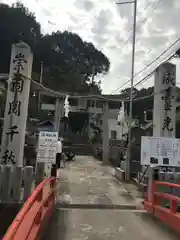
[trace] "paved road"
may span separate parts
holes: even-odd
[[[122,183],[117,183],[112,174],[113,172],[111,168],[103,166],[91,157],[85,157],[81,156],[74,162],[67,165],[65,169],[60,169],[60,193],[56,211],[43,240],[53,239],[54,240],[100,240],[104,239],[119,240],[169,240],[178,240],[179,236],[172,232],[166,227],[161,225],[158,221],[150,217],[143,209],[139,209],[139,205],[137,203],[124,187]]]

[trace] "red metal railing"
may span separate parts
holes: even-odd
[[[148,195],[147,196],[145,201],[144,202],[144,206],[146,210],[164,222],[170,227],[178,232],[180,232],[180,214],[177,210],[177,205],[180,204],[180,197],[178,197],[168,193],[159,192],[158,190],[158,186],[165,186],[171,188],[179,188],[180,190],[180,185],[166,182],[154,181],[152,185],[151,194],[151,201]],[[163,199],[169,200],[169,208],[164,206],[162,206],[161,201]]]
[[[22,208],[8,229],[8,230],[3,238],[3,240],[31,240],[40,239],[40,235],[48,220],[53,210],[54,205],[55,203],[56,179],[55,177],[51,177],[46,179],[39,184],[36,188],[32,194],[24,204]]]

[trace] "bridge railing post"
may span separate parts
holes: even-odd
[[[9,202],[10,198],[11,189],[12,181],[12,166],[5,166],[3,170],[4,170],[2,174],[3,178],[2,176],[2,183],[1,187],[2,185],[1,192],[1,201],[4,202]]]
[[[32,191],[33,174],[33,167],[31,166],[27,166],[24,170],[24,175],[23,173],[24,179],[24,191],[23,200],[26,201],[30,195]]]
[[[22,180],[23,170],[22,166],[15,166],[17,167],[13,167],[13,171],[14,170],[12,174],[13,174],[12,183],[12,197],[13,201],[18,202],[21,200],[21,196]]]
[[[147,200],[152,203],[154,204],[155,200],[154,197],[154,193],[156,189],[156,186],[155,181],[159,179],[159,167],[157,166],[149,166],[148,173],[148,189],[147,194],[148,192],[148,198]]]
[[[8,165],[6,166],[0,165],[0,200],[1,204],[4,204],[9,202],[14,203],[19,203],[23,201],[25,202],[31,194],[34,187],[38,185],[40,182],[44,180],[44,163],[38,163],[37,166],[36,173],[34,174],[32,166],[27,166],[23,168],[22,166],[14,166]]]
[[[57,175],[57,169],[56,164],[52,164],[51,171],[51,177],[56,177]]]
[[[44,179],[45,171],[45,163],[43,162],[37,162],[36,166],[35,181],[35,186],[38,186],[43,179]]]

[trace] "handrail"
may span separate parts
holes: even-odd
[[[47,219],[45,219],[49,214],[52,210],[53,207],[55,203],[55,191],[56,179],[55,177],[51,177],[44,180],[38,185],[31,195],[24,204],[22,208],[8,229],[8,230],[3,238],[3,240],[20,240],[29,239],[33,240],[37,238],[38,234],[40,234],[40,231],[42,226],[40,225]],[[44,191],[48,189],[45,189],[48,183],[51,191]]]
[[[180,197],[179,197],[166,193],[154,192],[156,193],[154,193],[157,198],[163,198],[167,199],[171,201],[177,201],[175,202],[180,203]]]
[[[174,188],[180,188],[180,185],[178,184],[168,182],[154,181],[155,185],[158,186],[166,186]]]
[[[151,191],[152,195],[152,199],[148,199],[148,195],[144,202],[144,206],[146,210],[156,217],[163,221],[165,223],[170,227],[178,232],[180,232],[180,227],[179,229],[180,223],[180,214],[177,209],[177,206],[180,202],[180,197],[167,193],[158,191],[157,187],[160,186],[166,186],[172,188],[176,188],[180,189],[180,185],[179,184],[169,183],[170,182],[153,181]],[[165,199],[169,201],[169,203],[170,203],[168,207],[161,204],[161,199]]]

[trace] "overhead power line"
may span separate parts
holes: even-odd
[[[144,28],[144,26],[147,22],[149,18],[148,16],[142,19],[141,18],[140,21],[142,20],[142,22],[140,24],[140,26],[136,26],[138,27],[136,28],[140,30],[143,26]],[[123,43],[123,45],[121,51],[122,53],[122,51],[132,38],[132,33]],[[145,7],[144,11],[151,7],[154,3],[153,1],[148,1],[146,8]],[[153,9],[154,10],[156,9],[158,4],[159,4],[161,0],[157,0],[156,4],[155,2],[155,6]],[[129,33],[131,33],[132,29],[132,26],[128,32]],[[151,51],[150,48],[149,51]]]
[[[162,61],[161,60],[161,64],[160,62],[157,67],[149,74],[145,77],[136,83],[134,86],[135,87],[140,84],[141,84],[146,81],[149,77],[151,77],[156,69],[163,63],[172,59],[173,55],[172,57],[172,53],[171,55],[167,57]]]
[[[142,21],[140,27],[141,28],[146,24],[149,18],[150,17],[145,17]],[[156,10],[157,6],[160,2],[162,0],[157,0],[157,3],[156,1],[155,6],[156,7],[152,8],[152,10]],[[154,2],[151,2],[151,6],[152,4],[153,6]]]
[[[123,46],[121,50],[121,53],[122,51],[132,37],[132,33],[125,42],[124,40]],[[146,18],[142,19],[141,26],[140,24],[139,29],[143,27],[148,20],[148,17],[144,17]],[[154,4],[154,2],[150,0],[149,0],[145,9],[144,10],[144,11],[148,9],[150,6]],[[156,4],[155,2],[156,7],[152,9],[155,10],[157,6],[160,2],[162,0],[157,0]],[[128,79],[127,81],[123,83],[121,87],[122,87],[127,83],[130,81]],[[114,91],[110,94],[116,93],[114,92],[118,91],[118,88],[117,90]],[[132,30],[132,26],[131,28],[128,32],[130,33]],[[152,50],[152,49],[148,49],[150,53]]]
[[[142,69],[134,75],[134,78],[138,75],[145,71],[148,68],[158,60],[167,52],[175,45],[180,41],[180,37],[168,47],[158,56],[152,61],[149,63]],[[118,91],[128,83],[130,83],[130,79],[129,79],[122,84],[116,89],[110,94],[112,94]],[[179,48],[179,47],[174,51],[172,52],[175,53]],[[171,56],[172,58],[172,54],[171,52]],[[143,80],[138,81],[140,82]],[[154,73],[154,70],[153,71]]]
[[[167,58],[167,57],[160,63],[158,65],[153,71],[144,78],[137,82],[134,86],[135,87],[140,84],[141,84],[146,81],[149,77],[153,75],[154,71],[163,63],[172,59],[172,55],[169,55],[171,56]]]
[[[49,92],[56,97],[64,97],[68,94],[70,98],[78,99],[83,98],[93,98],[106,101],[122,102],[129,102],[130,100],[126,98],[118,99],[112,99],[99,95],[91,95],[79,96],[71,95],[70,93],[66,92],[57,92],[53,90],[48,88],[41,84],[31,79],[28,80],[30,80],[39,88],[42,90],[46,91],[44,92]],[[154,72],[163,62],[171,59],[172,57],[172,53],[167,57],[157,66],[156,67],[156,68],[143,78],[134,85],[134,87],[138,85],[149,78]],[[179,41],[180,41],[180,36],[178,39],[165,50],[154,60],[146,66],[146,67],[136,74],[135,75],[134,77],[138,75],[139,74],[156,61],[173,46]],[[133,99],[133,101],[137,101],[145,99],[151,97],[151,95],[147,96],[145,96],[141,98],[137,98]],[[24,76],[26,79],[28,78]],[[177,51],[172,51],[174,52],[178,51],[176,50]],[[128,82],[130,81],[129,79]]]
[[[153,72],[157,69],[157,67],[159,67],[163,62],[171,60],[173,58],[172,53],[167,57],[164,60],[161,61],[161,63],[158,64],[158,66],[156,67]],[[144,80],[141,79],[140,81],[139,81],[133,86],[135,87],[143,82],[144,82]],[[180,40],[180,37],[179,40]],[[145,81],[147,78],[146,78]],[[152,75],[152,74],[151,74]],[[148,77],[149,78],[149,77]]]
[[[26,79],[32,81],[32,82],[36,87],[36,88],[45,92],[49,92],[52,96],[57,97],[64,97],[68,94],[70,98],[78,99],[83,98],[91,98],[107,101],[120,102],[125,101],[123,102],[127,102],[130,101],[126,98],[118,99],[114,99],[110,98],[100,95],[89,95],[81,96],[71,95],[70,93],[66,92],[57,92],[51,89],[46,87],[40,83],[24,76],[22,76]],[[180,38],[179,38],[165,50],[154,60],[150,63],[143,69],[139,72],[134,75],[134,77],[141,73],[143,71],[161,57],[166,52],[179,41],[180,41]],[[162,60],[157,67],[156,65],[156,68],[143,78],[134,85],[134,87],[141,83],[150,77],[154,72],[162,63]],[[136,98],[132,100],[134,101],[136,101],[140,100],[145,99],[152,96],[149,95],[142,98]],[[163,60],[163,62],[166,61],[172,58],[172,52],[169,57],[168,55],[168,59],[167,58]],[[177,51],[177,49],[173,52],[173,53]],[[131,80],[129,80],[125,82],[129,82]],[[6,75],[7,76],[5,73],[4,76]],[[122,84],[125,85],[125,83]],[[10,78],[9,80],[11,80]]]

